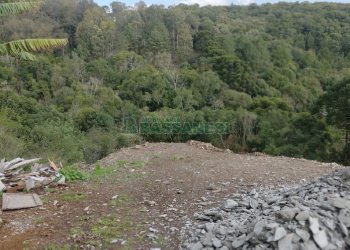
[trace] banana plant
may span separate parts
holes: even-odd
[[[32,53],[65,46],[69,40],[65,39],[39,38],[41,39],[24,39],[12,41],[0,44],[0,56],[8,55],[14,57],[25,60],[35,60],[35,57]],[[0,17],[4,16],[20,14],[20,13],[38,9],[44,2],[41,0],[33,0],[29,1],[13,0],[15,1],[4,2],[0,2]]]

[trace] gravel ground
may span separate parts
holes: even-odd
[[[152,248],[171,249],[178,249],[184,238],[181,238],[182,228],[194,221],[196,212],[219,206],[234,193],[249,192],[254,189],[269,188],[304,183],[329,173],[341,167],[335,164],[283,157],[273,157],[262,154],[236,154],[214,148],[210,145],[198,142],[189,143],[150,143],[120,150],[99,161],[104,168],[118,165],[119,167],[105,176],[84,182],[72,183],[65,187],[37,191],[44,202],[44,207],[18,211],[4,212],[0,215],[3,221],[0,231],[0,249],[42,249],[46,247],[75,246],[85,249],[148,249]]]

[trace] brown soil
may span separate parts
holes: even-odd
[[[248,191],[254,188],[268,187],[304,182],[328,173],[339,167],[339,165],[284,157],[273,157],[262,154],[237,154],[219,150],[202,143],[152,143],[121,150],[101,160],[100,164],[107,170],[103,174],[96,175],[86,182],[69,183],[66,187],[56,187],[38,191],[44,203],[44,207],[16,211],[4,212],[0,215],[3,221],[0,231],[0,249],[70,249],[74,248],[91,249],[149,249],[154,246],[164,249],[177,249],[180,241],[179,229],[184,226],[187,219],[192,218],[197,208],[217,205],[225,198],[237,192]],[[149,239],[150,228],[158,230],[155,234],[158,238],[153,241]]]

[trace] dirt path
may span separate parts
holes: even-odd
[[[179,230],[200,206],[211,207],[235,192],[248,191],[254,188],[275,186],[302,182],[329,173],[339,165],[284,157],[272,157],[264,155],[234,154],[230,152],[221,152],[204,144],[196,143],[192,145],[181,143],[152,143],[121,150],[100,161],[102,168],[95,172],[89,181],[70,184],[66,187],[48,188],[39,192],[44,202],[44,206],[40,208],[0,213],[3,222],[0,231],[0,249],[70,249],[74,248],[91,249],[148,249],[158,247],[164,249],[177,249],[180,242]]]

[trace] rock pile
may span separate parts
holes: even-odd
[[[189,140],[191,141],[187,141],[187,144],[194,147],[201,149],[208,150],[206,151],[219,152],[223,152],[225,151],[229,152],[231,150],[227,150],[219,148],[218,148],[214,146],[210,143],[200,142],[202,141]]]
[[[247,193],[233,195],[232,199],[226,200],[221,207],[208,209],[196,215],[200,223],[194,226],[188,226],[185,230],[186,238],[180,249],[198,250],[203,249],[219,249],[223,250],[234,249],[269,249],[292,250],[297,249],[304,250],[325,249],[329,250],[350,249],[350,238],[348,229],[350,225],[350,168],[345,168],[336,171],[329,175],[308,184],[290,187],[286,187],[275,190],[253,190]]]

